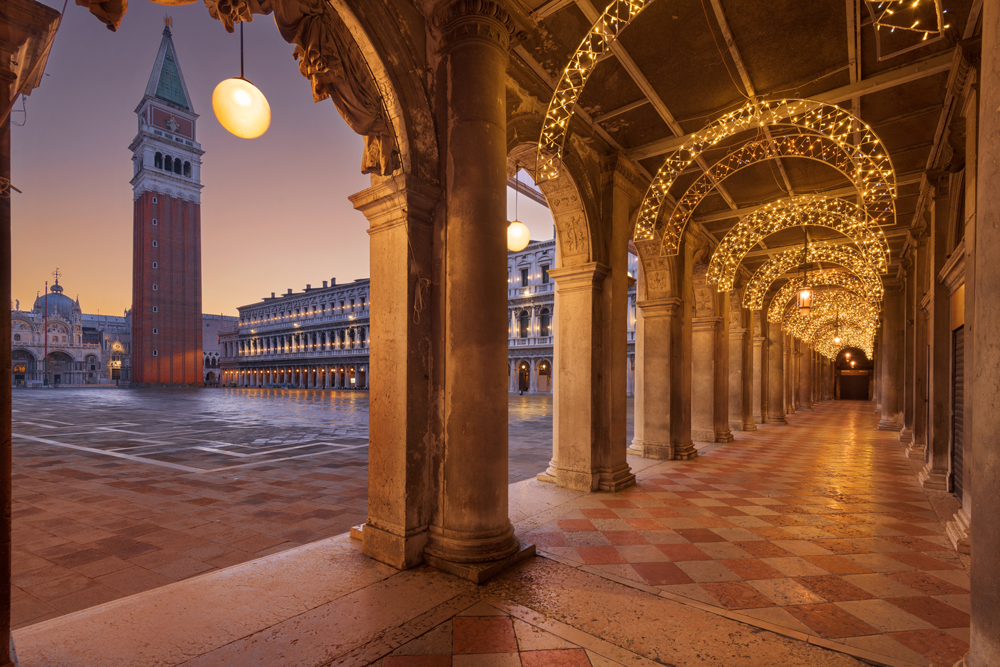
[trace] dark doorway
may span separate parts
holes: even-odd
[[[869,400],[869,376],[867,372],[853,373],[842,372],[840,379],[840,396],[841,400]]]

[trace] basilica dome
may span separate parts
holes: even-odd
[[[51,288],[47,298],[48,300],[48,315],[53,316],[57,315],[71,320],[75,314],[80,314],[81,310],[80,305],[75,301],[69,297],[63,294],[63,288],[56,282]],[[34,311],[44,313],[46,300],[46,296],[42,295],[37,297],[33,307]]]

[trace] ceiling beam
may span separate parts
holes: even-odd
[[[530,13],[532,17],[539,21],[552,15],[573,4],[576,0],[550,0],[544,3],[538,8]]]
[[[549,209],[548,203],[544,195],[527,184],[512,177],[507,179],[507,186],[522,194],[533,201]]]
[[[644,98],[639,100],[622,106],[605,113],[594,116],[594,121],[599,123],[627,112],[646,105],[650,103],[649,98]]]
[[[834,104],[854,98],[888,89],[950,70],[956,51],[952,49],[909,65],[882,73],[849,85],[841,87],[809,97],[819,102]],[[692,139],[693,134],[661,139],[626,151],[626,156],[634,160],[639,160],[673,151]]]

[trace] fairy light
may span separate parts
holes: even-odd
[[[616,40],[621,31],[653,0],[612,0],[585,36],[571,58],[556,87],[545,117],[538,144],[536,163],[536,184],[557,177],[559,173],[558,163],[561,159],[566,136],[577,102],[589,77],[601,57]]]
[[[892,32],[898,30],[924,34],[921,41],[926,41],[929,35],[939,36],[951,25],[944,23],[944,11],[939,0],[881,0],[877,2],[868,2],[872,16],[872,23],[877,30],[887,28]],[[933,27],[928,23],[920,24],[933,17],[934,21]]]
[[[734,150],[695,183],[680,200],[663,233],[663,244],[666,251],[676,253],[683,228],[693,210],[692,203],[699,201],[729,173],[759,161],[783,156],[812,158],[838,166],[855,185],[862,196],[881,199],[884,190],[887,200],[882,206],[887,205],[894,221],[895,176],[888,151],[870,126],[843,108],[810,100],[799,99],[772,101],[753,99],[737,110],[724,115],[697,133],[667,157],[651,183],[642,202],[635,235],[636,240],[652,239],[662,206],[674,181],[702,153],[732,135],[760,126],[790,126],[799,130],[798,134],[786,135],[774,139],[749,142],[747,149]]]
[[[849,272],[841,270],[824,270],[812,272],[810,282],[815,295],[818,288],[835,287],[851,292],[870,303],[877,303],[878,299],[873,296],[869,291],[870,286],[855,275]],[[767,318],[769,322],[776,323],[781,321],[789,304],[795,297],[803,283],[801,276],[789,279],[778,291],[771,300]]]
[[[712,255],[707,272],[707,282],[716,285],[719,291],[726,292],[731,290],[738,270],[746,254],[768,236],[789,228],[809,225],[827,228],[839,232],[855,243],[870,265],[882,274],[887,270],[889,259],[888,243],[879,225],[865,214],[861,208],[846,200],[812,195],[805,195],[770,203],[742,219],[725,235]]]
[[[672,213],[666,217],[662,232],[662,245],[667,254],[676,253],[685,228],[698,205],[722,182],[737,171],[766,160],[781,158],[800,158],[818,161],[837,169],[853,184],[861,199],[863,212],[874,224],[887,225],[895,223],[895,178],[891,164],[883,153],[872,155],[865,153],[862,145],[854,146],[840,140],[814,133],[810,130],[746,143],[728,153],[694,181],[677,201]],[[652,233],[675,175],[662,182],[662,188],[655,188],[651,185],[641,205],[635,236],[637,240],[652,238]]]
[[[762,310],[765,296],[771,285],[790,271],[804,263],[827,262],[839,265],[853,273],[865,284],[866,292],[880,302],[885,291],[878,274],[861,253],[850,245],[836,244],[812,244],[805,254],[801,248],[791,249],[778,254],[763,264],[755,273],[748,282],[743,301],[744,307],[751,310]]]

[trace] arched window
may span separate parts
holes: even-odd
[[[21,335],[19,334],[14,334],[14,341],[21,341]]]
[[[165,156],[164,161],[164,167],[166,171],[172,171],[172,158],[169,156]]]
[[[161,152],[156,152],[154,158],[154,167],[162,169],[163,167],[163,156]]]
[[[550,336],[550,324],[551,318],[550,311],[545,307],[540,313],[539,336],[544,337]]]
[[[530,318],[528,311],[522,310],[519,316],[519,338],[527,338],[529,334]]]
[[[191,166],[190,162],[186,161],[183,164],[183,174],[186,178],[191,176]]]
[[[175,174],[180,175],[182,172],[182,162],[178,157],[174,162],[173,170]]]

